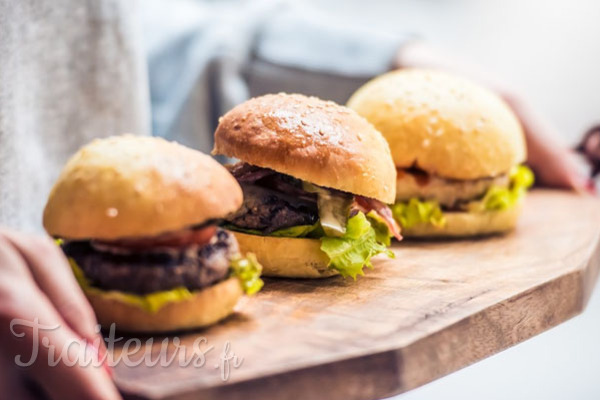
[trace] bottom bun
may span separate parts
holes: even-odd
[[[263,267],[262,276],[297,278],[322,278],[337,275],[338,271],[328,267],[329,258],[320,248],[321,242],[317,239],[272,237],[246,234],[232,231],[238,242],[241,253],[251,252],[255,254],[258,261]]]
[[[101,293],[85,291],[90,302],[102,327],[107,328],[114,322],[117,330],[131,332],[157,333],[197,328],[210,325],[226,317],[232,313],[235,306],[243,294],[243,290],[237,278],[233,277],[195,293],[193,297],[185,300],[168,303],[153,313],[147,311],[137,306],[120,300],[115,296],[111,296],[111,292]]]
[[[447,223],[442,227],[437,227],[431,224],[419,224],[409,228],[402,228],[402,235],[405,237],[467,237],[507,232],[513,229],[516,225],[521,210],[521,206],[516,206],[509,209],[500,211],[490,211],[478,213],[460,212],[443,212]]]

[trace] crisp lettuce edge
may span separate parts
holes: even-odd
[[[264,281],[260,278],[262,271],[262,267],[253,253],[246,253],[246,257],[239,256],[231,260],[230,269],[230,276],[234,276],[238,278],[246,295],[253,295],[260,291],[264,285]]]
[[[394,218],[400,225],[402,227],[407,229],[419,224],[430,224],[436,227],[444,227],[446,224],[446,218],[440,206],[436,201],[430,200],[424,201],[416,198],[412,198],[407,202],[398,202],[391,206],[392,214]]]
[[[469,212],[500,211],[512,208],[519,204],[523,199],[528,189],[534,184],[535,178],[533,172],[526,166],[520,165],[512,168],[509,176],[510,182],[508,187],[492,186],[486,193],[481,200],[472,202],[468,206]]]
[[[222,228],[237,232],[259,236],[290,238],[318,238],[324,233],[318,221],[312,225],[298,225],[280,229],[267,234],[264,233],[258,230],[252,229],[241,228],[231,224],[224,224]]]
[[[376,240],[384,235],[388,235],[387,243],[391,235],[386,225],[385,231],[373,216],[370,217],[361,212],[349,218],[346,227],[346,233],[340,237],[334,237],[322,236],[320,249],[329,257],[329,268],[336,269],[344,278],[349,276],[356,280],[357,275],[364,275],[364,267],[373,268],[371,260],[375,256],[383,253],[391,258],[395,258],[395,254],[383,243]]]

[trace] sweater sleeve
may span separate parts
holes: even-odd
[[[219,117],[232,107],[250,97],[271,92],[292,92],[308,94],[344,103],[352,92],[366,80],[389,69],[397,50],[408,37],[387,35],[365,28],[353,26],[346,21],[323,17],[319,11],[297,2],[282,0],[213,2],[209,1],[181,1],[167,2],[147,0],[145,10],[146,32],[154,133],[180,142],[207,152],[212,148],[212,136]]]
[[[254,54],[245,71],[251,95],[283,91],[313,95],[343,104],[354,91],[367,80],[392,68],[394,59],[400,47],[413,36],[409,34],[397,35],[388,34],[366,27],[357,26],[351,21],[332,18],[298,2],[284,4],[265,21],[257,37]]]

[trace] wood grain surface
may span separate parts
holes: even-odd
[[[599,267],[600,203],[595,199],[557,191],[534,191],[527,199],[524,214],[516,231],[507,235],[474,240],[442,241],[405,241],[394,246],[395,260],[379,259],[367,274],[356,281],[335,277],[322,280],[268,280],[261,294],[242,301],[236,314],[210,329],[179,334],[175,345],[171,335],[167,355],[175,354],[176,345],[191,351],[195,340],[206,339],[198,348],[206,352],[204,366],[180,366],[177,361],[168,366],[128,366],[121,362],[115,369],[115,381],[128,398],[177,399],[377,399],[412,389],[498,352],[559,324],[582,311],[593,289]],[[227,382],[222,380],[221,355],[228,341],[230,352],[244,359],[237,369],[231,365]],[[142,337],[140,341],[154,340],[154,346],[144,345],[130,360],[145,353],[158,358],[164,337]],[[115,358],[125,353],[119,344],[112,353]]]

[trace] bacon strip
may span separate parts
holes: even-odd
[[[375,199],[365,197],[356,195],[355,198],[355,202],[358,207],[360,211],[364,212],[365,214],[371,211],[376,212],[386,223],[390,231],[397,240],[402,240],[402,238],[399,226],[393,217],[391,209],[385,204]]]

